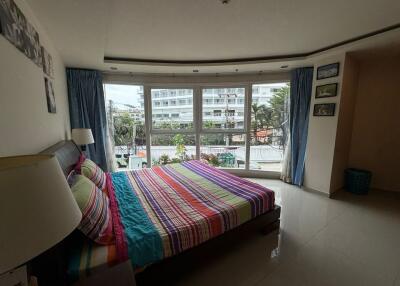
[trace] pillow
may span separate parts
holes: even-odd
[[[78,173],[90,179],[100,190],[105,191],[106,189],[106,175],[98,165],[89,159],[82,157],[79,161],[77,168]]]
[[[104,245],[113,243],[114,238],[113,233],[111,212],[109,206],[109,199],[103,192],[98,189],[94,183],[84,176],[80,175],[75,175],[71,189],[78,205],[82,213],[82,219],[78,227],[87,237],[100,244],[104,244]]]

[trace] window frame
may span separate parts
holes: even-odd
[[[194,79],[189,81],[186,79],[182,80],[181,78],[174,79],[162,80],[156,77],[153,79],[150,77],[142,76],[135,80],[128,78],[113,77],[114,75],[106,75],[103,84],[138,85],[143,86],[144,106],[144,118],[146,123],[150,122],[150,124],[145,124],[146,140],[146,150],[148,166],[151,167],[152,163],[151,158],[151,134],[195,134],[196,152],[196,159],[200,160],[200,135],[204,134],[221,133],[232,133],[236,134],[240,133],[245,134],[245,144],[246,160],[244,169],[232,168],[220,168],[223,170],[239,176],[279,179],[281,173],[276,171],[254,170],[250,169],[250,144],[251,122],[252,86],[259,84],[290,83],[290,73],[277,76],[265,74],[261,80],[260,76],[247,78],[243,77],[244,80],[227,78],[226,80],[218,77],[214,80],[210,77],[207,81]],[[202,90],[208,88],[232,88],[245,87],[244,110],[244,129],[203,129],[202,114],[203,116],[203,97]],[[151,89],[193,89],[193,129],[171,130],[152,130],[152,112],[153,108],[151,100]],[[179,101],[181,95],[178,91],[176,96]],[[162,100],[161,94],[157,99]]]

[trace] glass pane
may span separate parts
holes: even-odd
[[[152,89],[151,92],[152,118],[152,128],[158,130],[193,129],[193,89]]]
[[[202,105],[203,113],[203,129],[244,129],[244,115],[245,93],[245,88],[211,88],[202,90],[203,101]]]
[[[204,161],[216,167],[231,168],[245,168],[245,134],[201,134],[200,150],[201,154],[200,156],[202,161]]]
[[[179,134],[159,134],[151,136],[151,149],[152,165],[163,165],[171,163],[178,163],[184,161],[195,159],[196,150],[195,143],[195,135]]]
[[[281,164],[288,134],[289,116],[289,96],[290,86],[286,83],[277,83],[273,84],[263,84],[253,85],[252,92],[251,116],[250,167],[251,170],[281,171]]]
[[[134,169],[140,169],[147,165],[146,158],[146,146],[144,106],[143,86],[133,85],[128,85],[104,84],[107,119],[110,134],[114,143],[114,150],[117,166],[119,170]]]

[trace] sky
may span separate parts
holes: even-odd
[[[139,92],[140,86],[134,85],[129,85],[109,84],[105,84],[105,96],[106,104],[108,104],[108,101],[111,100],[116,104],[120,103],[134,105],[132,106],[140,107],[140,103],[139,102],[140,96]]]

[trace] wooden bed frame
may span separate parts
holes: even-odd
[[[281,209],[277,204],[274,209],[255,218],[229,231],[225,234],[210,240],[194,248],[200,251],[206,245],[222,239],[227,233],[234,233],[241,232],[245,233],[249,231],[259,231],[263,234],[267,234],[275,230],[279,229],[280,223],[280,215]],[[71,141],[62,141],[40,152],[42,154],[52,154],[56,156],[63,171],[66,178],[70,172],[78,161],[81,154],[81,152],[77,146]],[[167,263],[172,260],[175,260],[190,255],[191,249],[184,252],[173,257],[168,258],[156,264]],[[150,265],[145,271],[146,273],[148,268],[153,268]]]

